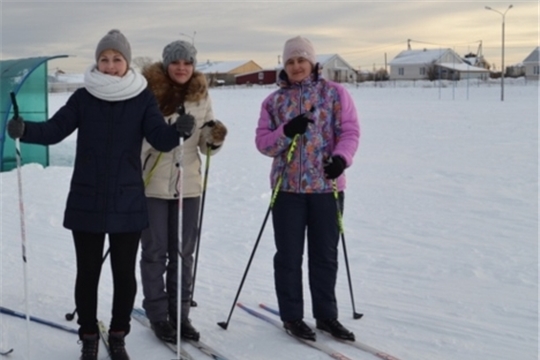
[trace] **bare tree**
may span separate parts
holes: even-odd
[[[145,67],[150,65],[153,63],[153,59],[151,57],[145,56],[137,56],[139,57],[135,57],[132,61],[133,66],[138,69],[141,70]]]
[[[384,68],[379,68],[374,74],[374,80],[377,81],[385,81],[389,80],[389,75],[386,69]]]
[[[490,70],[491,67],[489,63],[482,57],[478,59],[476,66],[484,68],[488,70]]]
[[[477,56],[477,55],[471,52],[464,56],[464,58],[468,60],[471,65],[483,68],[488,70],[490,69],[490,65],[485,59],[482,55]]]
[[[426,76],[428,80],[433,81],[439,79],[440,76],[439,69],[436,65],[435,61],[432,61],[427,67]]]

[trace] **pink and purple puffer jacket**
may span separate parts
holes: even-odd
[[[333,155],[339,155],[345,160],[347,168],[351,165],[360,140],[360,127],[355,105],[350,95],[342,85],[312,75],[300,83],[284,83],[281,88],[271,94],[263,101],[255,139],[257,149],[263,154],[274,158],[270,175],[271,188],[275,187],[279,177],[283,176],[280,191],[300,193],[323,193],[332,192],[332,181],[325,178],[323,166]],[[299,136],[290,161],[287,161],[287,156],[293,140],[284,134],[283,127],[290,119],[302,113],[310,112],[309,117],[315,121],[309,124],[306,133]],[[338,191],[345,190],[345,172],[337,180]]]

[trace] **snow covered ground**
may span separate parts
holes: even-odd
[[[349,88],[361,118],[362,140],[353,166],[347,170],[348,184],[344,213],[345,235],[353,283],[356,310],[365,314],[361,320],[352,320],[352,309],[344,263],[340,267],[337,289],[341,321],[355,332],[358,340],[385,351],[402,360],[538,360],[538,83],[506,82],[504,103],[500,101],[500,87],[496,84],[477,86],[462,82],[457,86],[433,87],[434,83],[380,87],[371,84]],[[236,307],[226,332],[215,323],[226,320],[263,220],[270,198],[268,177],[270,160],[256,151],[253,140],[261,101],[273,88],[212,88],[215,115],[230,127],[225,149],[211,161],[195,297],[200,306],[192,310],[192,320],[206,341],[236,360],[276,359],[283,360],[317,360],[329,357],[296,341],[281,331]],[[30,314],[75,327],[76,323],[64,320],[64,314],[72,311],[75,262],[70,232],[62,227],[63,211],[72,168],[74,136],[51,148],[51,166],[25,165],[22,169],[27,246],[27,265]],[[1,194],[1,262],[0,305],[24,312],[23,270],[16,170],[0,174]],[[1,347],[15,349],[9,359],[75,360],[80,354],[75,335],[31,322],[29,349],[25,321],[0,314]],[[254,307],[261,301],[275,306],[272,260],[274,250],[271,221],[267,223],[239,300]],[[146,329],[134,321],[126,346],[133,360],[170,359],[175,356]],[[109,322],[112,290],[109,267],[105,265],[100,286],[99,318]],[[375,356],[319,336],[319,340],[347,354],[350,359],[369,360]],[[53,113],[70,94],[50,94],[50,108]],[[305,318],[311,321],[310,298],[305,282]],[[188,348],[197,359],[209,359],[194,349]],[[141,286],[135,305],[142,304]],[[109,358],[102,348],[100,360]]]

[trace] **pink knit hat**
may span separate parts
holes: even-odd
[[[283,52],[283,62],[285,65],[287,61],[293,57],[302,57],[308,60],[311,64],[315,65],[316,61],[315,51],[311,42],[307,39],[300,36],[297,36],[286,41]]]

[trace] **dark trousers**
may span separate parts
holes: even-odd
[[[98,333],[97,321],[98,287],[102,266],[105,233],[90,233],[73,231],[73,235],[76,253],[77,265],[77,272],[75,288],[75,300],[78,316],[79,332],[80,338],[84,334],[94,334]],[[113,293],[112,316],[110,326],[110,331],[118,332],[122,331],[128,334],[130,330],[130,320],[137,288],[135,273],[136,261],[140,232],[122,233],[108,234],[110,246],[110,261],[113,279]]]
[[[146,311],[148,318],[153,322],[167,320],[168,316],[177,317],[177,304],[178,238],[179,207],[178,200],[169,200],[153,198],[147,198],[150,226],[142,232],[141,244],[142,248],[140,264],[142,285],[144,294],[143,307]],[[182,219],[182,278],[181,287],[182,307],[181,311],[182,319],[188,318],[189,314],[192,289],[194,254],[197,238],[200,197],[183,198]]]
[[[280,192],[277,197],[272,209],[272,213],[276,251],[274,258],[274,278],[278,303],[282,321],[289,321],[304,318],[303,300],[302,265],[306,231],[307,233],[308,276],[312,302],[312,312],[314,317],[318,319],[338,318],[335,288],[338,266],[337,257],[338,253],[339,229],[337,219],[337,203],[332,193],[318,194],[303,194]],[[343,193],[339,194],[340,207],[343,208]]]

